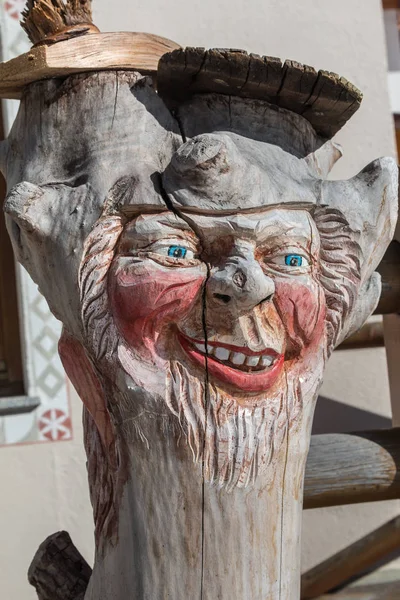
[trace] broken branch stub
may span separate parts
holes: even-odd
[[[27,0],[26,6],[22,13],[21,26],[27,34],[30,40],[33,44],[44,43],[55,43],[64,39],[91,32],[99,32],[98,28],[94,26],[92,21],[91,0],[66,0],[66,3],[62,0]]]
[[[40,546],[30,566],[28,573],[28,580],[35,588],[40,600],[84,600],[85,594],[91,574],[91,569],[74,545],[68,533],[62,531],[48,537]]]
[[[3,152],[3,168],[9,188],[5,209],[15,252],[45,296],[53,313],[65,324],[59,350],[67,372],[84,403],[85,444],[96,532],[96,558],[85,600],[115,600],[159,598],[262,598],[298,600],[300,586],[300,527],[304,470],[314,405],[326,360],[336,345],[371,314],[380,296],[380,278],[374,271],[392,235],[397,205],[397,167],[392,159],[377,160],[348,182],[326,181],[325,177],[339,150],[324,138],[335,125],[336,102],[326,102],[326,124],[314,127],[312,108],[320,96],[297,111],[295,79],[286,68],[291,101],[290,110],[271,95],[245,94],[240,54],[226,51],[223,64],[211,64],[221,82],[228,77],[226,91],[193,74],[191,88],[176,74],[174,53],[161,59],[157,93],[150,79],[133,70],[102,71],[31,83],[23,94],[19,113]],[[345,98],[355,90],[332,76],[330,88]],[[175,84],[174,114],[168,109]],[[257,70],[254,81],[265,72]]]

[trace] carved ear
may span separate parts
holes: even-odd
[[[368,165],[357,175],[351,179],[343,181],[323,181],[321,203],[331,208],[340,210],[345,217],[354,233],[361,248],[361,278],[362,284],[369,278],[380,262],[386,249],[394,234],[394,229],[397,221],[398,203],[398,166],[393,158],[382,158],[374,161]]]
[[[21,182],[12,188],[8,194],[4,206],[7,226],[18,261],[24,266],[47,300],[54,315],[68,325],[70,332],[78,336],[74,314],[78,314],[80,310],[79,290],[77,284],[79,265],[84,241],[92,225],[92,219],[98,216],[97,206],[98,200],[88,184],[74,187],[57,184],[39,186],[29,182]]]
[[[37,211],[37,202],[43,201],[44,191],[40,186],[27,182],[22,182],[11,189],[7,196],[4,205],[4,210],[6,217],[6,224],[17,260],[23,264],[29,272],[29,269],[26,263],[29,262],[30,249],[30,237],[40,238],[42,231],[42,224],[39,216],[41,210]],[[39,215],[35,215],[36,211]]]
[[[376,307],[381,291],[380,276],[374,271],[380,262],[387,247],[393,236],[397,220],[398,202],[398,168],[396,162],[391,158],[382,158],[374,161],[368,165],[355,177],[346,181],[324,181],[322,188],[322,203],[334,209],[340,210],[348,222],[354,238],[360,248],[360,285],[357,300],[351,311],[343,324],[343,328],[337,341],[337,345],[346,337],[361,327]],[[344,255],[347,250],[343,248]]]
[[[335,163],[342,157],[343,153],[340,145],[332,141],[328,141],[320,148],[303,159],[317,177],[324,179],[328,176]]]

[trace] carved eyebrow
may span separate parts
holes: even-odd
[[[266,223],[260,219],[257,223],[254,229],[256,234],[260,234],[267,233],[271,229],[277,229],[281,233],[289,233],[295,230],[300,228],[299,224],[287,222],[277,219],[273,221]],[[305,234],[300,234],[300,237],[309,237]]]
[[[182,220],[178,220],[175,222],[161,220],[157,222],[164,226],[168,227],[172,229],[177,229],[182,230],[193,233],[192,229],[186,222]]]
[[[280,248],[283,249],[291,247],[296,246],[302,249],[308,253],[312,254],[312,248],[313,242],[312,238],[304,235],[296,235],[288,239],[283,239],[283,241],[281,236],[277,235],[263,240],[258,244],[258,248],[262,251],[269,251],[273,252]]]
[[[188,224],[177,219],[173,222],[168,219],[149,219],[142,221],[133,221],[126,227],[122,235],[125,238],[133,239],[137,241],[141,240],[145,240],[149,238],[161,238],[164,236],[170,237],[174,233],[183,232],[187,238],[188,235],[197,242],[198,238]]]

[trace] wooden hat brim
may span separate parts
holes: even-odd
[[[28,84],[45,79],[64,77],[76,73],[109,70],[134,70],[145,74],[156,72],[160,57],[164,54],[180,47],[175,42],[159,36],[145,33],[124,32],[116,33],[92,33],[73,38],[48,45],[44,44],[35,46],[28,52],[6,62],[0,64],[0,98],[18,99],[22,96],[24,89]]]
[[[178,49],[163,55],[159,63],[157,77],[158,92],[170,107],[177,106],[195,94],[215,92],[221,94],[264,100],[301,115],[310,122],[319,136],[329,139],[335,135],[359,108],[363,94],[353,85],[344,78],[327,71],[317,71],[312,67],[288,60],[283,63],[279,58],[254,55],[241,50],[192,48],[183,49]]]

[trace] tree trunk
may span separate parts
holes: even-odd
[[[84,402],[85,445],[96,532],[96,558],[85,600],[149,600],[199,598],[203,600],[298,600],[300,592],[300,529],[304,473],[314,405],[326,359],[339,341],[360,325],[374,309],[381,290],[375,270],[391,236],[397,198],[397,166],[388,159],[377,160],[353,180],[332,183],[323,179],[340,153],[321,136],[333,128],[308,106],[309,120],[292,110],[270,105],[271,96],[248,98],[244,79],[229,79],[229,96],[212,89],[214,78],[199,78],[201,94],[187,97],[170,112],[148,78],[129,70],[78,74],[28,85],[18,115],[1,157],[9,190],[5,208],[15,252],[44,294],[52,311],[65,325],[59,349],[66,371]],[[168,68],[173,86],[180,82],[181,55],[172,53],[161,69],[158,84],[169,103]],[[244,53],[226,52],[211,71],[218,87],[243,61]],[[286,72],[289,68],[259,57],[248,83],[251,92],[272,68]],[[330,85],[346,99],[352,90],[330,74]],[[334,117],[343,123],[343,106],[334,101]],[[285,88],[286,107],[295,92]],[[315,106],[328,100],[315,92]]]

